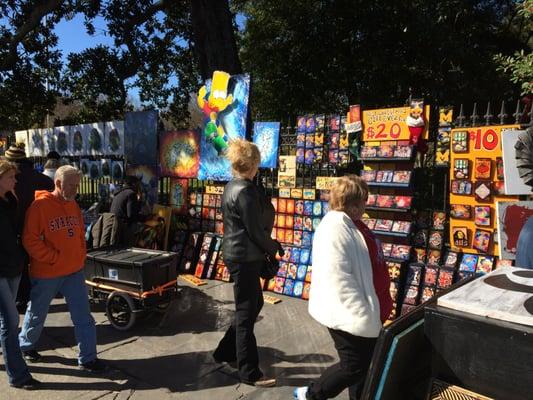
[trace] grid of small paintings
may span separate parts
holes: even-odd
[[[223,222],[221,203],[221,195],[215,194],[205,194],[200,191],[193,190],[189,194],[188,215],[189,213],[189,230],[193,231],[200,230],[206,232],[213,232],[219,235],[223,235]]]
[[[285,253],[280,262],[280,267],[276,276],[267,282],[266,286],[266,290],[285,295],[304,299],[308,300],[312,273],[312,268],[311,249],[284,245],[283,248]]]

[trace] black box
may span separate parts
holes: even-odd
[[[425,332],[433,348],[432,363],[432,377],[439,379],[496,399],[507,399],[520,400],[533,399],[533,327],[475,315],[431,304],[425,311]]]
[[[176,279],[176,274],[177,254],[172,252],[149,250],[138,248],[123,249],[103,251],[93,251],[88,253],[84,269],[86,280],[98,282],[105,282],[109,285],[116,283],[125,284],[142,292],[150,290]]]

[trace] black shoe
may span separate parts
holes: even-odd
[[[41,384],[41,382],[31,377],[30,379],[22,383],[16,384],[10,384],[11,387],[16,388],[27,390],[33,390],[38,389]]]
[[[95,373],[100,373],[104,372],[108,370],[108,366],[100,360],[96,358],[96,359],[86,363],[80,364],[79,367],[82,370],[84,370]]]
[[[26,351],[23,351],[23,356],[25,360],[31,363],[37,363],[41,361],[42,360],[42,356],[35,350],[30,350]]]

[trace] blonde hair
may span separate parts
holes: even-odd
[[[4,158],[1,158],[0,161],[0,177],[1,177],[6,173],[12,170],[18,171],[17,170],[17,165],[12,162],[11,162]]]
[[[81,171],[80,171],[76,168],[70,165],[65,165],[60,167],[56,170],[54,178],[54,182],[59,181],[63,182],[65,177],[68,176],[73,175],[77,175],[81,178]]]
[[[237,139],[230,142],[228,150],[226,155],[230,162],[234,175],[241,176],[246,175],[259,165],[260,161],[260,153],[258,148],[255,144],[243,139]]]
[[[368,185],[363,179],[355,175],[346,175],[336,179],[331,188],[329,204],[331,210],[342,211],[349,213],[363,209],[368,198]]]

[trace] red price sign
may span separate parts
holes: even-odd
[[[469,131],[469,136],[470,140],[473,144],[475,150],[484,150],[491,151],[497,148],[499,144],[499,135],[494,129],[490,128],[477,128]]]

